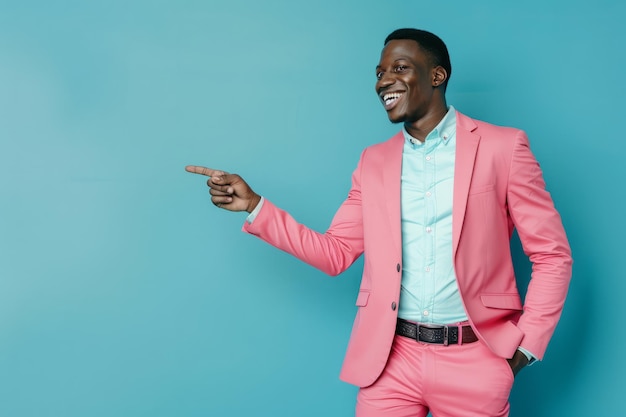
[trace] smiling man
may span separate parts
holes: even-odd
[[[509,415],[509,396],[515,374],[530,362],[542,359],[561,313],[570,280],[572,259],[565,233],[523,130],[491,125],[462,115],[446,103],[445,92],[451,73],[449,54],[443,41],[432,33],[415,29],[400,29],[387,36],[376,71],[376,91],[391,122],[404,124],[402,130],[387,141],[365,148],[352,178],[352,188],[325,233],[314,232],[254,192],[240,176],[199,166],[188,166],[186,171],[209,176],[208,184],[214,205],[228,210],[250,212],[242,229],[334,276],[344,271],[363,253],[366,259],[357,302],[358,310],[340,378],[360,387],[356,409],[356,417],[424,417],[430,411],[434,417],[503,416]],[[525,252],[534,266],[524,305],[517,290],[509,245],[512,230],[516,227]]]

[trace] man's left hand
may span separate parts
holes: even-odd
[[[513,372],[514,376],[516,376],[518,372],[522,369],[527,365],[529,361],[525,354],[519,350],[516,351],[512,358],[508,359],[507,360]]]

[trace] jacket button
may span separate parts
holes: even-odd
[[[397,306],[396,303],[397,302],[392,302],[391,307],[392,310],[395,311]]]
[[[397,272],[400,272],[401,268],[401,266],[398,262],[396,269],[397,269]]]

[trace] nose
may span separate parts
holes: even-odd
[[[382,74],[380,79],[378,79],[376,83],[375,88],[378,93],[383,89],[388,87],[394,84],[395,80],[392,76],[392,75],[386,72]]]

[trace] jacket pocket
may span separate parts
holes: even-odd
[[[517,310],[522,310],[522,305],[520,297],[518,294],[484,294],[480,297],[484,306],[490,308],[502,309]]]
[[[361,307],[366,306],[369,298],[370,292],[368,291],[359,291],[359,293],[356,302],[356,306]]]

